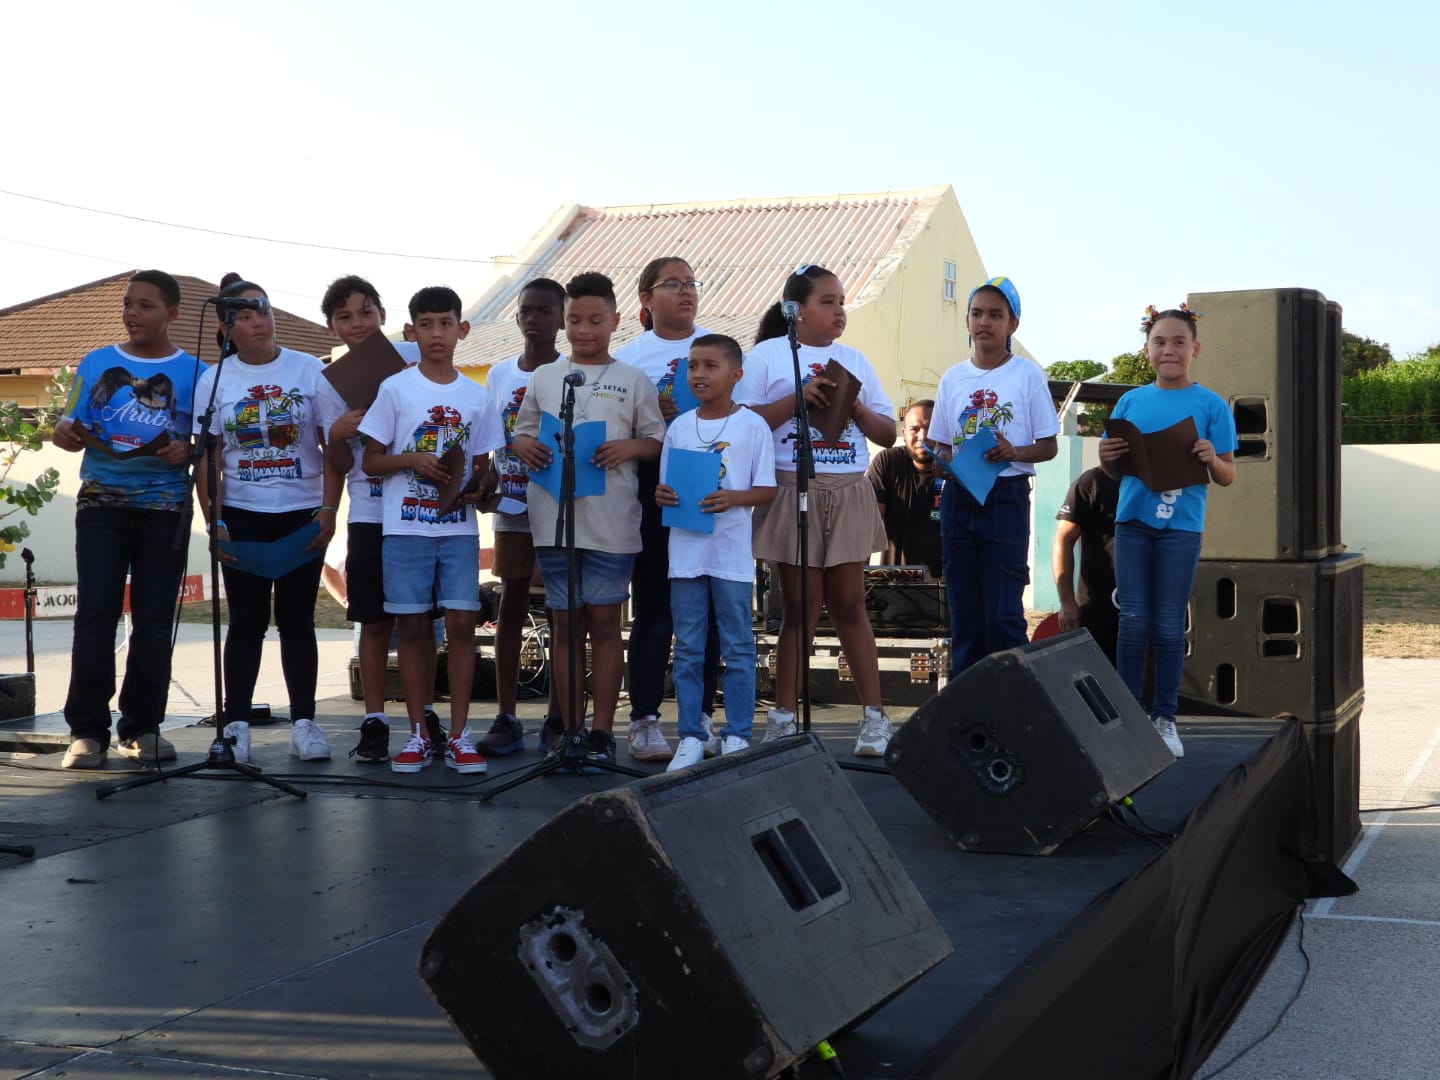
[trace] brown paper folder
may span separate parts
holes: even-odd
[[[383,332],[377,331],[337,360],[327,365],[323,373],[351,410],[367,409],[373,404],[380,385],[385,379],[405,369],[407,365]]]
[[[1165,492],[1209,482],[1208,468],[1192,453],[1198,434],[1193,418],[1187,417],[1170,427],[1147,434],[1142,433],[1129,421],[1112,418],[1107,424],[1107,435],[1124,438],[1131,450],[1117,461],[1122,474],[1135,476],[1149,489],[1156,492]]]
[[[442,518],[452,510],[461,496],[478,485],[479,475],[472,476],[469,484],[465,484],[466,459],[464,447],[460,442],[450,446],[440,458],[441,465],[447,472],[450,478],[444,485],[437,485],[438,516]]]
[[[822,409],[810,409],[808,415],[810,426],[819,431],[824,442],[830,444],[836,443],[850,421],[852,409],[861,389],[862,383],[838,361],[831,359],[820,377],[834,382],[836,386],[826,391],[831,400],[829,405]]]

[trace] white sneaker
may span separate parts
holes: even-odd
[[[312,719],[299,719],[292,722],[290,734],[290,754],[304,761],[327,760],[331,758],[331,750],[324,733]]]
[[[61,769],[95,769],[104,768],[107,752],[101,745],[98,740],[87,738],[75,738],[71,743],[61,763]]]
[[[680,740],[679,745],[665,771],[669,773],[688,768],[701,762],[705,756],[705,745],[700,738],[687,736]]]
[[[224,727],[223,734],[225,738],[232,741],[233,754],[236,761],[242,763],[248,763],[250,759],[251,737],[250,723],[243,721],[235,721],[229,723]]]
[[[767,712],[767,729],[762,741],[767,742],[794,735],[798,732],[795,713],[773,709]]]
[[[891,721],[880,710],[873,707],[865,707],[853,753],[856,757],[883,757],[893,733]]]
[[[728,755],[749,749],[750,745],[749,741],[737,736],[732,735],[728,735],[723,738],[721,750],[722,755]]]
[[[1183,744],[1178,734],[1176,723],[1173,717],[1160,716],[1151,719],[1156,731],[1161,737],[1167,747],[1176,759],[1183,758],[1184,754]]]
[[[666,761],[672,759],[673,751],[660,730],[658,717],[652,715],[630,721],[628,729],[628,745],[631,758],[640,761]]]
[[[701,713],[701,725],[703,732],[702,740],[704,747],[704,757],[709,758],[717,756],[721,751],[721,742],[719,737],[713,733],[713,719],[711,715]]]

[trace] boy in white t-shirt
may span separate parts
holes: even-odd
[[[982,427],[992,428],[997,442],[986,454],[986,460],[1008,462],[982,505],[962,485],[946,480],[941,497],[942,558],[951,627],[950,673],[953,677],[992,652],[1025,644],[1027,637],[1022,595],[1029,578],[1030,478],[1035,474],[1034,463],[1050,460],[1057,452],[1058,421],[1046,378],[1037,364],[1011,354],[1011,336],[1019,326],[1020,298],[1010,279],[998,276],[973,289],[967,303],[967,325],[972,339],[973,357],[947,368],[940,381],[928,439],[934,451],[948,461]]]
[[[488,733],[476,744],[483,754],[507,755],[524,748],[524,727],[516,716],[523,629],[529,619],[531,586],[536,571],[535,550],[526,510],[529,469],[513,450],[513,441],[520,408],[534,372],[560,358],[555,342],[564,317],[565,287],[546,277],[527,282],[517,297],[516,322],[525,341],[524,351],[492,367],[485,383],[498,409],[507,444],[495,453],[488,482],[510,507],[519,507],[518,512],[507,513],[503,508],[494,515],[494,573],[502,582],[495,640],[497,715]],[[552,703],[540,733],[542,750],[565,727]]]
[[[679,745],[666,770],[673,772],[700,762],[716,741],[726,755],[749,747],[755,706],[755,646],[750,600],[754,571],[751,537],[751,508],[771,503],[776,496],[773,439],[768,423],[756,413],[733,402],[731,393],[742,376],[743,351],[733,337],[711,334],[697,338],[690,348],[688,382],[700,406],[674,419],[665,436],[655,502],[662,507],[680,505],[679,492],[668,483],[672,450],[718,453],[721,461],[718,487],[698,501],[702,510],[716,516],[710,534],[673,527],[668,531],[671,614],[675,632],[673,675],[677,702]],[[725,666],[724,697],[726,724],[722,739],[708,733],[703,723],[703,690],[707,632],[713,613]]]
[[[382,518],[385,610],[397,616],[398,651],[411,733],[404,749],[390,761],[393,772],[419,772],[440,749],[431,745],[423,710],[433,691],[433,676],[425,661],[431,608],[445,608],[451,731],[443,750],[446,766],[462,773],[484,772],[487,765],[472,743],[466,724],[475,665],[474,636],[476,613],[480,606],[478,582],[479,544],[472,495],[462,495],[451,509],[441,505],[440,488],[452,479],[441,460],[454,445],[463,448],[464,491],[469,481],[487,468],[489,452],[505,445],[498,415],[488,391],[456,371],[453,360],[456,345],[468,332],[458,295],[444,286],[421,289],[410,301],[411,328],[422,355],[418,364],[386,380],[358,429],[366,441],[363,463],[366,474],[384,477]]]
[[[367,475],[363,467],[364,438],[358,432],[366,410],[351,409],[328,379],[320,379],[316,396],[316,411],[326,435],[325,468],[343,481],[348,495],[348,513],[345,534],[340,537],[340,570],[344,571],[346,616],[357,626],[357,656],[365,710],[357,745],[349,754],[360,763],[383,763],[389,760],[389,726],[385,711],[385,690],[389,651],[395,628],[395,616],[385,611],[382,558],[382,478]],[[346,347],[354,348],[382,329],[386,316],[378,291],[367,279],[348,274],[333,281],[322,298],[321,309],[329,328]],[[443,745],[446,733],[428,701],[424,714],[432,744]],[[405,363],[419,362],[419,348],[407,340],[394,346]],[[434,683],[435,653],[429,656],[430,682]]]

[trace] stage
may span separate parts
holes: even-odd
[[[362,710],[349,698],[331,698],[318,711],[337,755],[331,762],[302,763],[288,757],[284,724],[254,728],[254,763],[302,785],[311,794],[303,802],[241,778],[184,779],[95,800],[95,785],[127,777],[119,758],[103,773],[61,773],[57,754],[6,757],[0,843],[35,845],[33,862],[0,855],[0,885],[10,917],[0,974],[0,1076],[228,1076],[234,1068],[284,1076],[348,1078],[470,1077],[482,1074],[475,1059],[428,997],[414,973],[422,942],[437,918],[502,855],[575,798],[623,783],[620,777],[553,776],[515,789],[486,806],[475,797],[485,782],[436,767],[409,777],[347,759]],[[953,943],[954,953],[889,1003],[833,1040],[849,1077],[1007,1075],[984,1071],[982,1048],[1003,1061],[1018,1002],[1028,1011],[1021,1026],[1040,1035],[1049,1021],[1033,982],[1042,954],[1074,971],[1075,919],[1124,910],[1095,898],[1141,874],[1162,850],[1102,820],[1046,858],[960,853],[889,776],[848,773],[854,787]],[[1276,721],[1181,720],[1187,755],[1135,796],[1136,810],[1155,829],[1172,832],[1240,765],[1270,746],[1275,765]],[[855,730],[851,708],[816,709],[816,729],[837,759],[847,762]],[[185,764],[204,754],[211,731],[177,720],[166,727]],[[492,763],[491,778],[539,759],[534,750]],[[522,709],[532,734],[541,709]],[[813,1059],[802,1075],[828,1075]],[[0,726],[0,749],[18,747]],[[1089,1075],[1073,1055],[1069,1075]],[[696,1075],[679,1062],[675,1076]]]

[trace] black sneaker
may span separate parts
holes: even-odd
[[[566,734],[566,730],[563,719],[558,716],[547,716],[542,726],[539,736],[539,743],[541,751],[545,753],[552,753],[562,747]]]
[[[508,714],[498,714],[489,731],[476,745],[476,749],[483,755],[496,755],[503,756],[524,749],[524,726],[517,718]]]
[[[443,753],[443,749],[447,744],[447,733],[438,716],[432,709],[425,709],[424,714],[427,735],[432,747],[441,748],[436,752]]]
[[[389,760],[389,725],[377,717],[370,717],[365,719],[359,729],[360,734],[357,746],[349,752],[349,756],[366,763],[383,763]]]
[[[614,764],[616,760],[616,743],[611,733],[607,731],[591,730],[586,737],[586,761],[602,764]]]

